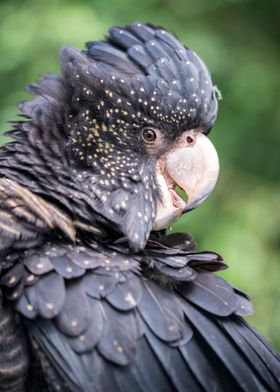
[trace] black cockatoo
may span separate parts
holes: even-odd
[[[61,50],[61,77],[50,74],[28,88],[35,95],[35,99],[19,104],[23,119],[14,123],[9,135],[14,139],[0,149],[0,391],[18,392],[61,391],[81,392],[248,391],[280,391],[280,363],[278,355],[262,337],[241,318],[251,313],[252,309],[248,296],[212,273],[225,267],[221,257],[213,252],[197,252],[191,235],[183,233],[167,234],[165,229],[182,214],[195,208],[204,201],[215,186],[219,169],[217,154],[207,135],[215,122],[217,111],[216,91],[207,68],[200,58],[166,30],[147,24],[134,23],[123,28],[111,28],[105,41],[88,42],[83,52],[69,46]],[[179,187],[188,195],[187,203],[176,191]]]

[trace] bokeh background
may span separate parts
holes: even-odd
[[[269,337],[280,351],[280,139],[280,77],[279,1],[239,0],[95,0],[72,1],[68,0],[0,0],[0,144],[6,140],[2,133],[10,128],[6,121],[15,119],[18,113],[16,105],[19,100],[29,98],[23,87],[45,72],[59,72],[58,48],[70,44],[82,49],[85,41],[102,38],[112,24],[120,25],[134,21],[149,21],[163,26],[174,32],[206,61],[223,96],[218,119],[211,136],[218,150],[221,162],[220,180],[213,196],[197,210],[186,216],[173,228],[192,232],[199,243],[199,248],[214,250],[221,254],[230,267],[223,275],[233,283],[251,294],[255,299],[255,314],[250,320],[264,334]]]

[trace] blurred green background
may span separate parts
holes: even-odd
[[[184,217],[174,228],[192,232],[198,241],[200,249],[210,249],[221,253],[231,268],[222,274],[233,283],[251,294],[255,299],[255,315],[249,319],[263,333],[269,337],[280,351],[280,185],[280,131],[280,113],[279,108],[280,98],[279,1],[219,0],[144,0],[139,1],[119,0],[74,1],[54,0],[43,1],[31,0],[0,0],[0,143],[6,140],[2,133],[10,128],[4,121],[15,119],[18,113],[16,102],[29,97],[23,90],[25,85],[35,80],[44,72],[59,72],[58,49],[62,46],[70,44],[82,48],[85,41],[102,38],[112,24],[120,25],[133,21],[147,21],[164,26],[174,32],[206,61],[212,73],[214,81],[223,93],[219,116],[211,137],[217,148],[221,162],[221,176],[214,195],[196,211]]]

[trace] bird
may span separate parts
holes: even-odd
[[[167,392],[280,391],[280,360],[276,350],[244,318],[253,312],[251,297],[214,273],[227,267],[222,257],[215,252],[198,250],[194,238],[188,233],[169,232],[168,228],[184,214],[196,209],[212,192],[218,179],[219,161],[215,148],[208,136],[217,118],[219,93],[204,62],[172,33],[155,25],[135,22],[123,27],[111,27],[104,40],[87,42],[84,51],[70,46],[60,50],[61,75],[47,74],[27,88],[34,97],[19,104],[21,119],[11,122],[10,141],[0,148],[0,391],[19,392],[67,391],[72,392]]]

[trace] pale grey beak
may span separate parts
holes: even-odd
[[[158,173],[158,185],[161,191],[162,197],[162,201],[158,204],[157,213],[153,229],[158,230],[168,227],[171,224],[183,213],[191,210],[199,206],[211,193],[215,187],[218,178],[219,170],[219,161],[217,153],[213,144],[203,133],[196,134],[196,140],[194,146],[183,146],[171,151],[165,158],[165,172],[170,180],[171,179],[174,185],[170,187],[170,181],[165,181],[165,173]],[[185,192],[188,197],[187,203],[183,201],[175,191],[175,186],[179,187]]]

